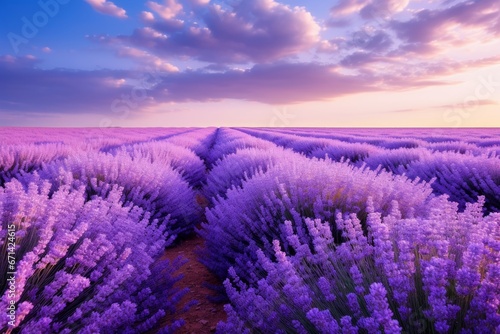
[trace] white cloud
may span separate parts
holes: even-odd
[[[169,20],[175,18],[178,14],[182,12],[183,6],[175,0],[165,0],[163,5],[153,1],[148,1],[147,4],[148,7],[155,12],[162,18],[166,20]]]
[[[127,18],[127,15],[125,10],[115,5],[113,2],[104,0],[84,0],[91,5],[94,10],[102,14],[113,16],[120,18]]]

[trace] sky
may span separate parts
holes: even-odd
[[[316,0],[310,1],[300,0],[161,0],[157,1],[55,0],[24,1],[4,0],[0,3],[0,126],[109,127],[194,127],[217,126],[302,127],[500,127],[500,1],[496,0]]]

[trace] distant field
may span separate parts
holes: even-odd
[[[226,301],[226,320],[218,322],[217,333],[500,333],[500,129],[196,128],[53,128],[0,128],[0,309],[0,333],[182,333],[194,319],[186,318],[179,301],[189,295],[181,283],[180,267],[188,265],[184,259],[163,260],[164,251],[177,247],[196,234],[205,241],[197,259],[222,283],[220,298]]]

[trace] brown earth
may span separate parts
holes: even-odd
[[[182,279],[176,283],[176,287],[181,289],[185,288],[189,288],[189,292],[182,298],[177,308],[182,310],[185,305],[194,300],[198,300],[198,304],[191,306],[188,311],[178,316],[184,319],[186,323],[175,333],[184,334],[193,334],[214,333],[217,323],[222,320],[226,320],[226,314],[223,308],[223,304],[217,304],[212,302],[207,299],[208,296],[215,296],[215,292],[204,286],[204,282],[213,285],[220,285],[221,283],[216,276],[209,272],[207,268],[197,260],[197,256],[195,253],[196,248],[203,245],[204,240],[200,236],[196,235],[181,241],[173,247],[166,250],[162,258],[172,261],[179,256],[181,256],[189,261],[180,268],[176,273],[184,275]]]

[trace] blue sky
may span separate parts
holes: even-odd
[[[117,1],[95,0],[45,0],[24,2],[5,0],[0,6],[0,126],[345,126],[430,126],[449,127],[500,126],[500,3],[495,0],[456,0],[434,1],[381,0],[298,1],[252,0],[215,1],[205,0]]]

